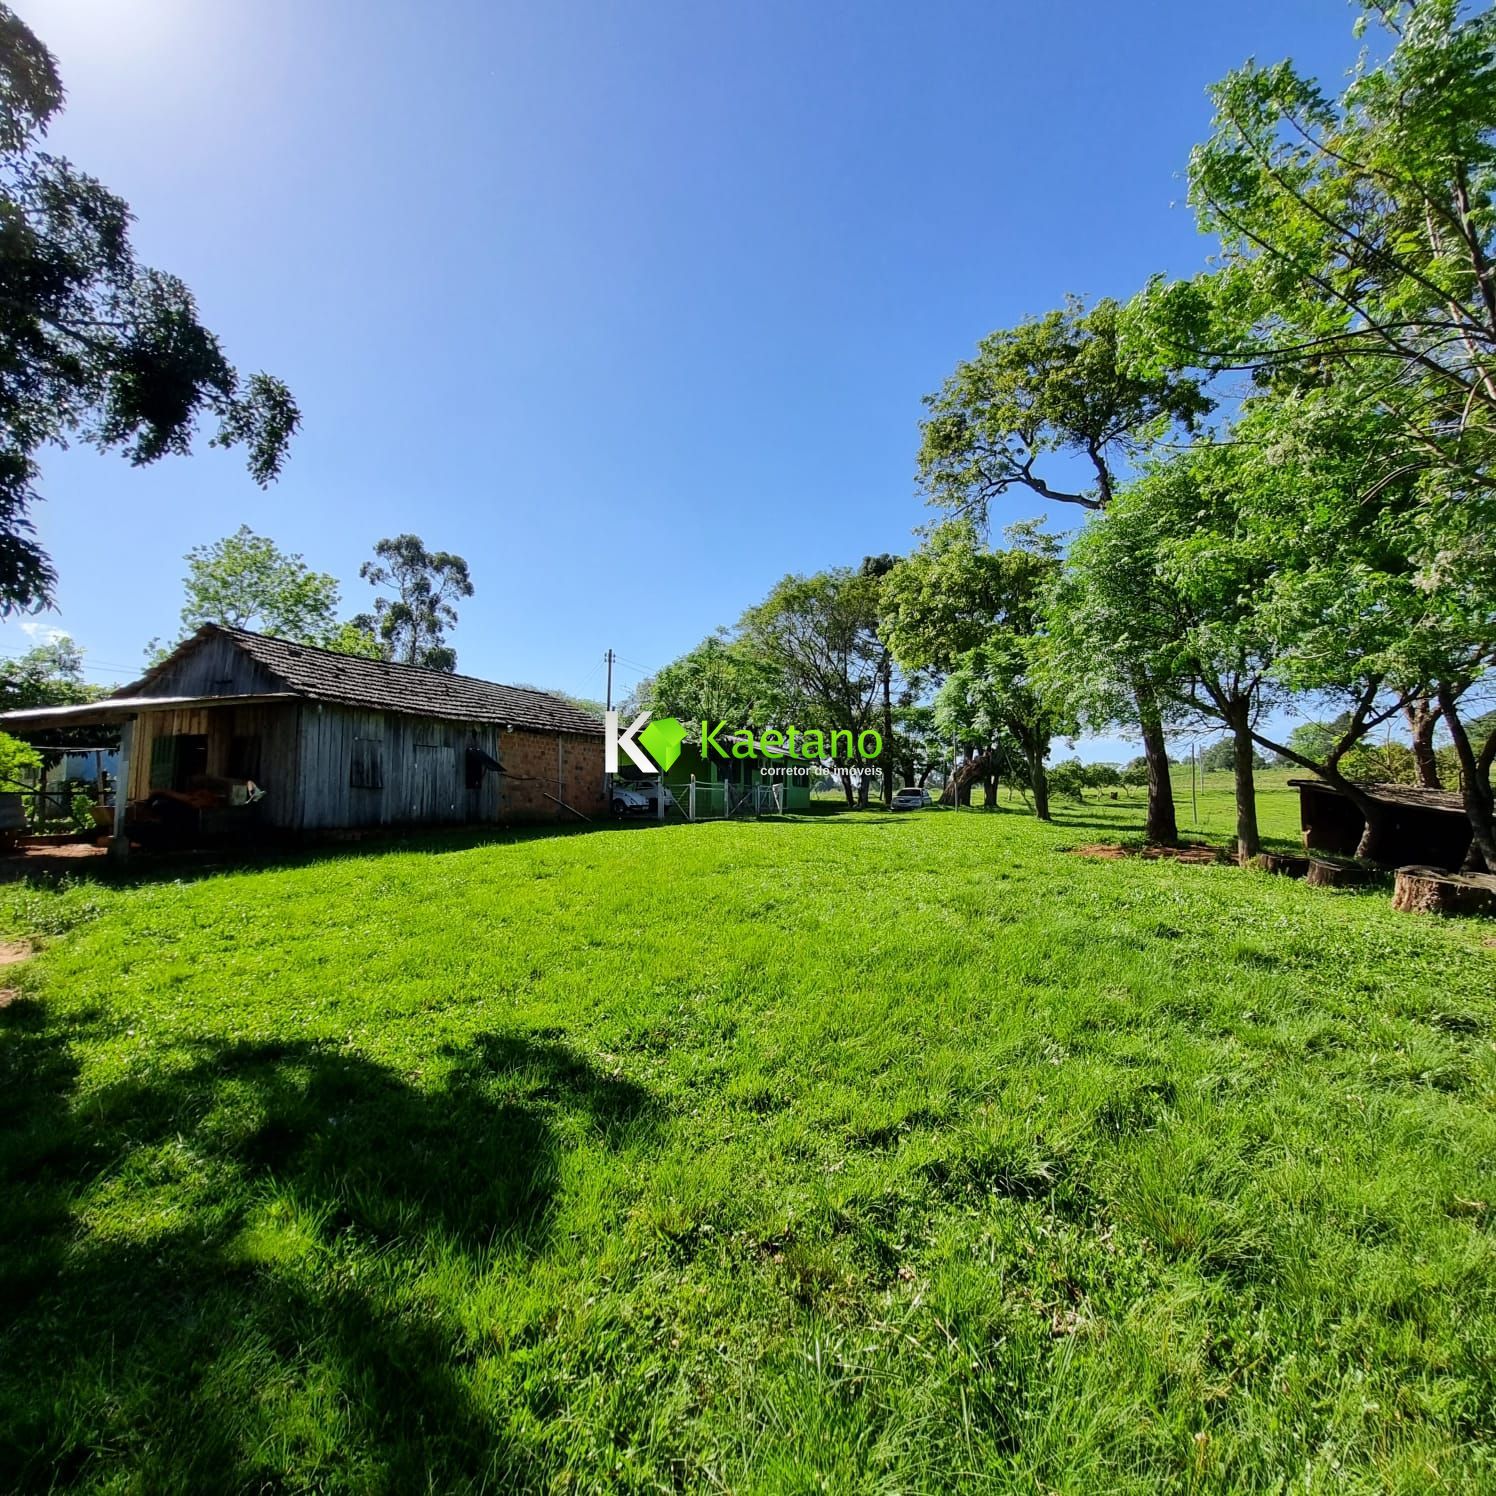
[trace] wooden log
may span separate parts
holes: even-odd
[[[1254,860],[1256,866],[1269,873],[1297,878],[1305,876],[1309,870],[1309,859],[1301,856],[1270,853],[1261,853]]]
[[[1339,863],[1311,857],[1306,881],[1312,886],[1323,887],[1362,886],[1378,875],[1375,869],[1353,864]]]
[[[1451,873],[1433,867],[1411,866],[1397,870],[1392,904],[1394,909],[1403,912],[1435,913],[1445,915],[1496,915],[1496,875]]]

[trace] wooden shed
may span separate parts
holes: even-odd
[[[1471,827],[1460,794],[1408,785],[1368,784],[1360,787],[1371,797],[1389,807],[1390,823],[1383,859],[1390,865],[1420,864],[1446,868],[1460,868],[1471,841]],[[1299,791],[1303,842],[1307,850],[1353,855],[1365,828],[1365,819],[1355,805],[1330,784],[1318,779],[1291,779],[1288,784]]]
[[[257,825],[293,834],[364,828],[567,820],[605,814],[603,721],[548,693],[407,665],[348,656],[228,627],[205,625],[140,680],[95,704],[0,713],[0,727],[17,734],[74,723],[120,723],[122,731],[115,834],[149,826],[164,813],[180,822],[179,806],[196,813],[196,829],[207,835]]]

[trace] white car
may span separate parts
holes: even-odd
[[[894,795],[891,805],[892,810],[908,810],[927,807],[934,803],[928,791],[921,787],[911,787],[900,788]]]
[[[611,807],[614,814],[620,816],[628,814],[653,814],[656,808],[656,798],[654,793],[647,793],[642,789],[620,782],[615,782],[612,789]]]

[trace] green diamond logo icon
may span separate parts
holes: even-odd
[[[668,771],[679,758],[682,744],[686,736],[686,730],[677,718],[665,717],[651,720],[637,735],[637,740],[662,771]]]

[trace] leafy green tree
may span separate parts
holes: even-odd
[[[69,635],[59,635],[36,645],[14,660],[0,661],[0,711],[86,704],[110,693],[110,686],[89,684],[85,679],[83,651]],[[27,733],[27,738],[52,746],[106,746],[116,741],[117,729],[90,726],[53,728]]]
[[[894,781],[897,751],[893,702],[893,677],[895,669],[893,654],[886,641],[881,639],[880,679],[882,710],[882,773],[885,808],[891,808],[894,795]],[[861,566],[861,575],[879,586],[896,565],[899,558],[890,553],[864,557]]]
[[[1338,714],[1331,722],[1303,721],[1293,728],[1286,739],[1287,746],[1297,754],[1299,759],[1320,760],[1326,758],[1350,725],[1350,713],[1345,711]],[[1292,764],[1297,760],[1290,758],[1283,761]]]
[[[0,790],[10,791],[37,783],[42,769],[42,756],[32,745],[6,733],[0,731]]]
[[[893,712],[893,758],[905,786],[922,787],[936,767],[948,757],[936,724],[934,703],[930,698],[929,680],[919,672],[904,672]]]
[[[385,661],[389,656],[387,648],[377,635],[373,615],[360,614],[338,624],[322,646],[333,652],[358,657]]]
[[[983,338],[975,358],[961,363],[937,394],[927,397],[919,461],[920,476],[933,502],[985,526],[991,501],[1018,487],[1047,499],[1099,511],[1112,499],[1118,463],[1137,461],[1174,425],[1193,430],[1212,405],[1195,378],[1168,370],[1133,373],[1118,356],[1118,303],[1104,299],[1089,310],[1074,297],[1062,308]],[[1064,486],[1040,467],[1058,454],[1080,459],[1089,470],[1090,483],[1079,487]]]
[[[987,659],[985,645],[978,645],[957,660],[953,668],[943,677],[934,697],[933,718],[937,732],[959,750],[942,795],[943,804],[970,806],[976,785],[984,785],[984,810],[995,810],[997,787],[1003,779],[1030,787],[1024,794],[1030,796],[1034,782],[1033,758],[1016,743],[1008,727],[1011,703],[999,686],[995,661]],[[1039,795],[1028,802],[1048,815],[1048,786],[1046,777]]]
[[[1227,449],[1198,448],[1152,468],[1118,495],[1111,507],[1079,535],[1051,597],[1051,636],[1046,663],[1083,701],[1103,703],[1120,692],[1123,683],[1144,674],[1161,694],[1195,715],[1222,723],[1233,734],[1238,854],[1246,859],[1259,851],[1251,732],[1269,687],[1272,646],[1256,615],[1255,600],[1274,565],[1273,551],[1236,522],[1238,493],[1229,473],[1211,472],[1223,456],[1231,473],[1240,467]]]
[[[125,203],[64,159],[40,150],[40,139],[63,105],[63,92],[54,57],[8,6],[0,5],[0,356],[6,373],[0,383],[0,614],[47,606],[56,580],[50,559],[34,538],[30,512],[37,499],[38,453],[78,437],[103,450],[118,449],[137,466],[189,449],[200,420],[216,422],[213,445],[245,447],[252,478],[264,485],[278,474],[300,417],[286,385],[262,372],[243,379],[227,360],[217,339],[199,320],[192,294],[179,279],[138,264],[129,241],[130,212]]]
[[[16,659],[0,661],[0,710],[6,711],[32,708],[84,704],[106,694],[107,688],[91,686],[84,680],[83,653],[70,636],[60,635],[27,651]]]
[[[1104,509],[1116,493],[1118,469],[1134,464],[1172,430],[1193,431],[1213,406],[1195,377],[1162,366],[1140,371],[1120,355],[1118,304],[1104,299],[1089,310],[1073,297],[1064,308],[984,338],[974,359],[961,363],[939,392],[928,399],[919,460],[920,477],[933,502],[986,526],[991,501],[1016,488],[1092,510]],[[1151,765],[1147,838],[1170,843],[1178,838],[1162,716],[1153,683],[1140,673],[1131,685],[1132,720],[1138,724]],[[1057,456],[1080,461],[1090,481],[1080,486],[1066,486],[1049,467]]]
[[[1279,398],[1273,442],[1333,447],[1345,429],[1377,428],[1354,452],[1354,480],[1338,484],[1357,509],[1339,508],[1339,524],[1385,537],[1393,566],[1362,545],[1341,600],[1356,612],[1374,591],[1399,594],[1398,567],[1419,582],[1422,602],[1385,615],[1403,628],[1358,657],[1369,667],[1340,672],[1361,730],[1383,710],[1363,694],[1373,675],[1411,716],[1428,778],[1432,725],[1415,720],[1436,710],[1450,736],[1472,832],[1472,860],[1496,866],[1491,777],[1496,737],[1469,733],[1461,713],[1496,660],[1490,621],[1496,609],[1496,557],[1489,539],[1496,514],[1496,269],[1496,11],[1471,11],[1452,0],[1388,0],[1363,16],[1387,42],[1385,57],[1368,52],[1336,97],[1288,64],[1245,66],[1217,85],[1214,132],[1190,160],[1191,194],[1202,228],[1221,240],[1217,267],[1185,283],[1154,282],[1121,318],[1124,363],[1139,373],[1247,368]],[[1297,591],[1335,616],[1334,580],[1311,562]],[[1324,677],[1329,660],[1348,651],[1329,647],[1321,658],[1295,646],[1304,678]]]
[[[903,668],[938,672],[944,679],[936,698],[936,725],[994,752],[1005,735],[1022,754],[1035,812],[1043,820],[1049,816],[1045,762],[1052,735],[1071,720],[1067,707],[1041,680],[1036,668],[1042,645],[1045,591],[1059,567],[1057,543],[1030,524],[1010,527],[1008,550],[992,550],[983,545],[974,521],[962,518],[935,528],[921,547],[891,570],[882,586],[883,634]]]
[[[1066,617],[1080,616],[1079,643],[1114,639],[1119,652],[1139,654],[1162,687],[1195,712],[1229,727],[1235,741],[1239,848],[1245,856],[1256,846],[1252,743],[1318,774],[1355,802],[1367,825],[1359,853],[1374,859],[1391,824],[1390,811],[1342,770],[1343,756],[1429,686],[1428,598],[1410,547],[1420,536],[1391,484],[1375,507],[1361,503],[1358,481],[1363,461],[1382,430],[1375,413],[1344,411],[1335,429],[1304,433],[1296,411],[1271,398],[1249,402],[1228,443],[1204,443],[1150,470],[1077,540],[1071,554],[1071,598],[1060,607],[1054,634],[1064,635]],[[1345,710],[1343,731],[1328,745],[1272,741],[1261,713],[1271,696],[1310,695]]]
[[[474,595],[468,565],[461,556],[441,551],[429,551],[419,537],[408,533],[378,541],[374,548],[376,559],[362,564],[359,575],[377,588],[388,588],[395,596],[379,596],[375,601],[374,629],[389,658],[408,664],[449,672],[456,671],[456,651],[446,644],[446,630],[457,626],[456,600]]]
[[[658,715],[672,715],[687,723],[726,721],[731,726],[773,726],[783,692],[775,664],[719,631],[656,673],[641,693],[643,703]]]
[[[1472,829],[1472,865],[1496,866],[1490,775],[1496,737],[1479,742],[1463,728],[1464,701],[1479,701],[1496,659],[1496,553],[1480,526],[1481,505],[1467,503],[1416,471],[1399,472],[1391,463],[1401,430],[1382,410],[1344,385],[1306,401],[1296,396],[1252,402],[1240,425],[1241,435],[1271,451],[1280,481],[1253,497],[1254,514],[1280,557],[1258,612],[1279,643],[1279,684],[1348,710],[1347,731],[1324,758],[1294,760],[1326,778],[1357,804],[1368,824],[1362,854],[1369,857],[1389,823],[1385,809],[1340,771],[1340,759],[1378,728],[1432,697],[1461,760],[1460,783]],[[1258,731],[1253,735],[1265,749],[1285,751]],[[1384,475],[1368,486],[1368,471]]]
[[[306,644],[325,646],[338,635],[339,584],[332,575],[313,571],[299,554],[282,552],[274,542],[242,525],[237,532],[213,543],[192,548],[186,555],[185,601],[181,613],[181,638],[187,637],[205,623],[217,623]]]
[[[1365,740],[1345,755],[1341,762],[1341,768],[1348,778],[1367,784],[1399,784],[1412,785],[1418,783],[1418,765],[1411,749],[1407,744],[1391,739],[1380,741]]]
[[[1123,784],[1122,774],[1118,765],[1107,763],[1095,763],[1087,766],[1087,786],[1107,790],[1118,788]]]
[[[1200,755],[1199,764],[1202,772],[1234,772],[1238,748],[1234,737],[1228,736],[1212,742]],[[1253,769],[1268,768],[1268,759],[1253,746],[1249,750]]]
[[[1091,785],[1091,770],[1077,758],[1064,758],[1049,768],[1049,789],[1068,800],[1085,800],[1086,792]]]
[[[738,628],[738,646],[757,662],[758,669],[776,682],[776,708],[788,721],[812,725],[825,732],[848,731],[856,742],[865,730],[877,730],[886,651],[879,633],[880,578],[874,574],[851,568],[837,568],[812,575],[784,577],[761,604],[745,612]],[[849,764],[838,768],[849,804],[867,805],[871,779],[865,771],[858,776],[855,794]]]
[[[1367,6],[1363,18],[1392,44],[1384,59],[1365,52],[1337,97],[1288,62],[1239,68],[1211,90],[1216,109],[1213,132],[1189,160],[1190,195],[1202,230],[1221,240],[1219,267],[1186,283],[1154,282],[1142,302],[1148,314],[1140,348],[1172,352],[1172,359],[1145,358],[1133,367],[1158,374],[1167,364],[1213,370],[1248,367],[1285,386],[1309,391],[1343,381],[1396,426],[1401,439],[1382,452],[1381,474],[1407,469],[1440,469],[1460,486],[1490,491],[1496,407],[1496,10],[1468,10],[1456,0],[1389,0]]]

